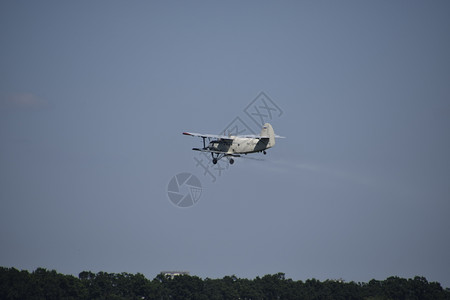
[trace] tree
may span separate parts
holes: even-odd
[[[270,274],[252,279],[241,279],[234,276],[226,276],[221,279],[202,279],[196,276],[183,275],[172,278],[160,274],[150,281],[143,274],[114,273],[82,271],[78,277],[60,274],[55,271],[38,268],[32,273],[11,268],[0,267],[0,299],[111,299],[182,299],[211,300],[240,299],[244,300],[261,299],[294,299],[315,300],[340,299],[351,300],[355,299],[374,300],[402,299],[409,300],[425,300],[429,299],[444,300],[450,300],[450,290],[442,288],[440,284],[435,282],[428,282],[426,278],[417,276],[412,279],[405,279],[397,277],[390,277],[383,281],[373,280],[367,283],[349,283],[333,280],[326,280],[322,282],[313,278],[305,281],[295,281],[286,278],[284,273]]]

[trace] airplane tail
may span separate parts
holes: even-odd
[[[263,126],[263,127],[260,134],[262,136],[267,136],[269,137],[269,141],[267,145],[267,148],[273,147],[275,144],[275,134],[271,124],[267,123],[266,122]]]

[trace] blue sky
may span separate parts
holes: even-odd
[[[73,275],[84,270],[141,273],[152,279],[161,270],[186,270],[205,279],[233,275],[251,278],[281,271],[295,280],[343,278],[348,281],[366,281],[395,275],[404,277],[423,276],[450,288],[450,218],[450,84],[450,4],[446,1],[283,1],[172,2],[164,1],[71,1],[2,1],[0,5],[0,215],[0,265],[32,270],[40,266]],[[181,135],[183,131],[218,133],[236,117],[245,118],[244,109],[263,91],[284,113],[271,121],[276,133],[286,137],[265,155],[254,154],[259,160],[240,159],[212,182],[195,163],[192,147],[198,147],[202,141]],[[170,204],[166,188],[173,175],[186,171],[198,176],[204,189],[197,205],[183,209]]]

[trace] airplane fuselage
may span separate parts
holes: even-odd
[[[231,136],[229,140],[215,140],[211,141],[207,147],[208,150],[224,152],[230,154],[244,154],[249,153],[260,152],[272,147],[269,144],[269,139],[249,138],[244,138]]]

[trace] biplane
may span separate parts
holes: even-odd
[[[213,164],[217,164],[218,161],[224,157],[228,159],[230,164],[234,163],[233,157],[239,157],[243,154],[245,155],[251,153],[261,152],[265,155],[267,150],[275,145],[275,138],[285,138],[275,134],[271,124],[265,123],[262,128],[260,135],[240,135],[236,136],[230,135],[220,135],[183,132],[184,135],[199,137],[201,137],[203,141],[203,148],[193,148],[192,150],[197,151],[211,153]],[[206,139],[208,139],[208,145],[206,145]]]

